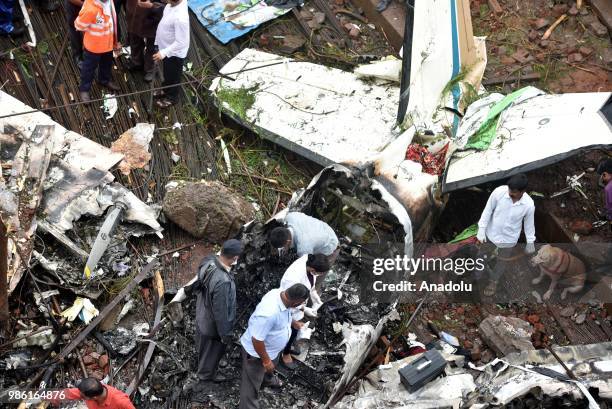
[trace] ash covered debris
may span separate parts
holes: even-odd
[[[338,260],[326,277],[321,298],[324,303],[310,327],[315,329],[309,341],[300,343],[302,352],[296,361],[297,369],[292,371],[279,367],[278,372],[285,385],[282,393],[274,393],[264,389],[260,397],[262,407],[318,407],[343,390],[366,358],[371,346],[379,337],[393,305],[362,299],[359,276],[367,273],[371,258],[376,254],[391,254],[406,249],[405,228],[377,190],[373,189],[371,180],[365,172],[340,166],[324,169],[307,189],[295,196],[287,209],[265,224],[254,222],[246,225],[240,236],[246,248],[236,268],[237,308],[237,320],[232,337],[237,340],[246,327],[248,317],[264,294],[279,286],[281,278],[288,267],[297,257],[294,252],[279,254],[269,243],[269,232],[281,224],[284,216],[288,211],[302,211],[327,222],[341,237],[341,250]],[[160,330],[157,337],[177,355],[175,360],[159,357],[152,362],[151,373],[141,386],[151,392],[141,398],[143,407],[156,407],[161,404],[157,399],[162,399],[164,405],[172,406],[187,398],[218,408],[235,407],[238,402],[238,381],[240,377],[240,347],[237,343],[228,348],[220,372],[229,382],[212,385],[204,392],[189,394],[181,390],[188,376],[194,369],[196,358],[193,347],[194,331],[195,302],[189,299],[184,306],[186,310],[175,319],[172,327],[167,325]],[[184,363],[185,367],[179,367],[178,362]]]
[[[155,234],[161,237],[161,226],[157,220],[161,207],[144,203],[125,187],[115,181],[110,169],[122,160],[122,155],[64,128],[39,111],[25,116],[7,116],[0,121],[2,172],[0,192],[2,199],[0,216],[7,229],[10,254],[8,266],[10,316],[17,328],[3,334],[0,352],[5,375],[0,378],[3,400],[7,390],[30,388],[37,389],[46,385],[63,386],[77,379],[91,376],[113,382],[113,360],[129,345],[122,340],[113,344],[94,328],[117,306],[121,308],[127,297],[149,273],[154,264],[145,267],[141,258],[127,247],[127,238]],[[134,350],[143,342],[143,324],[148,326],[146,309],[156,303],[152,296],[142,294],[139,305],[144,308],[142,316],[129,324]],[[7,94],[0,92],[0,114],[26,111],[30,108]],[[87,274],[86,261],[92,250],[97,250],[92,274]],[[116,216],[113,211],[119,202],[123,203],[121,218]],[[97,244],[98,236],[103,236],[104,247]],[[95,337],[96,341],[86,340],[87,335]],[[141,328],[136,336],[134,328]],[[144,336],[150,335],[147,327]]]

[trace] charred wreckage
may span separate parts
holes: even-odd
[[[285,209],[266,222],[250,221],[223,235],[240,237],[246,249],[235,269],[238,307],[233,346],[229,348],[220,370],[230,380],[198,395],[184,390],[197,360],[193,346],[195,301],[185,298],[182,288],[194,275],[169,284],[165,282],[174,263],[197,246],[192,243],[167,250],[157,248],[163,235],[161,206],[138,198],[109,172],[117,165],[123,172],[147,166],[153,125],[142,123],[123,134],[111,150],[70,131],[40,112],[11,116],[32,109],[0,90],[0,156],[3,162],[0,183],[0,211],[7,254],[0,254],[0,270],[6,270],[6,298],[2,309],[16,326],[0,345],[0,402],[15,390],[60,388],[91,375],[128,393],[138,408],[237,407],[240,372],[239,338],[254,307],[268,290],[278,287],[281,276],[295,258],[291,253],[280,258],[267,242],[268,232],[280,223],[286,211],[299,211],[327,222],[340,238],[341,255],[324,281],[321,306],[309,340],[302,340],[296,371],[278,370],[285,384],[281,393],[262,390],[259,402],[266,408],[467,408],[608,407],[612,401],[612,342],[534,350],[531,324],[514,317],[490,316],[479,326],[499,358],[485,361],[450,334],[432,328],[433,340],[423,344],[410,330],[426,304],[444,308],[436,299],[370,298],[363,289],[370,282],[374,259],[421,254],[415,243],[428,242],[448,199],[446,193],[494,181],[567,158],[578,151],[610,146],[611,94],[549,95],[529,86],[505,106],[491,139],[512,128],[513,138],[504,138],[505,145],[466,152],[474,134],[484,125],[492,107],[506,99],[495,93],[468,106],[461,96],[467,85],[478,90],[487,59],[483,40],[472,35],[468,0],[455,0],[443,5],[410,2],[402,62],[394,64],[396,82],[381,79],[375,68],[366,82],[354,74],[246,48],[227,64],[210,87],[220,110],[256,133],[325,167],[306,188],[295,193]],[[232,86],[237,89],[264,89],[248,109],[238,110],[217,96]],[[572,132],[558,132],[565,127],[579,128],[586,123],[591,132],[579,141]],[[471,67],[463,82],[446,89],[449,80],[458,76],[461,67]],[[536,127],[542,139],[552,141],[544,152],[530,137]],[[19,407],[44,407],[44,403],[29,401]],[[373,133],[394,128],[374,141]],[[324,112],[310,110],[315,100]],[[376,118],[366,115],[376,103]],[[332,134],[325,142],[313,137]],[[230,83],[225,76],[238,73]],[[215,250],[209,247],[199,257]]]

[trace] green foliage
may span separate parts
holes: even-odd
[[[246,113],[252,107],[255,102],[255,95],[259,87],[257,84],[252,87],[247,88],[245,87],[235,88],[223,87],[221,81],[217,92],[217,96],[220,101],[227,104],[231,110],[244,120],[248,119]]]

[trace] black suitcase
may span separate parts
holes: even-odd
[[[410,393],[414,392],[419,389],[432,380],[442,374],[447,364],[447,363],[442,355],[438,350],[432,349],[422,354],[419,358],[398,370],[401,381]]]

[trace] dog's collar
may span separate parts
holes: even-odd
[[[569,266],[569,255],[568,253],[564,251],[561,259],[559,264],[556,268],[552,269],[550,269],[543,265],[541,266],[549,273],[555,275],[560,275],[566,272],[567,267],[565,271],[561,272],[561,268],[565,262],[566,258],[568,262],[568,268]]]

